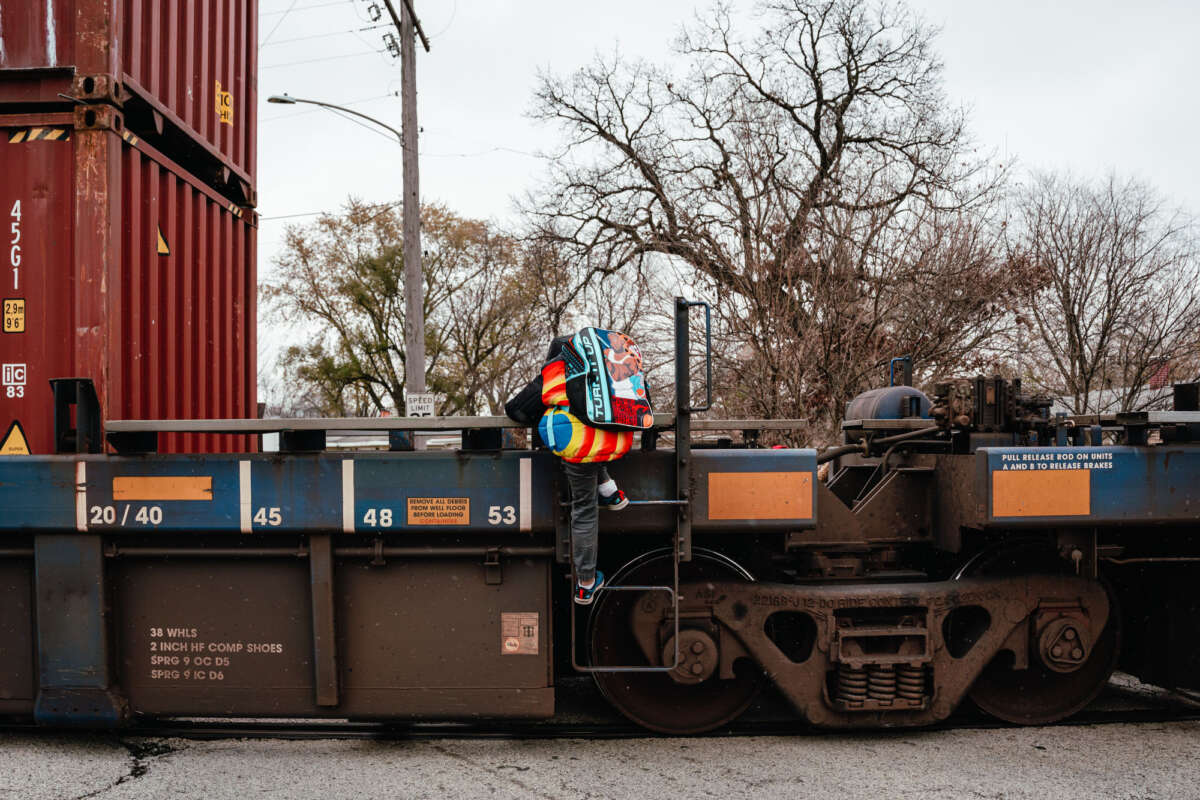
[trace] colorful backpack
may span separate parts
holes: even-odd
[[[555,454],[570,462],[605,462],[619,459],[627,453],[632,445],[633,431],[612,431],[599,429],[583,423],[565,408],[554,407],[547,410],[538,423],[539,436]]]
[[[562,350],[560,356],[542,369],[542,401],[545,406],[568,408],[577,419],[587,425],[610,431],[627,431],[648,429],[653,425],[653,412],[642,366],[640,350],[631,338],[622,333],[589,327],[580,330]]]

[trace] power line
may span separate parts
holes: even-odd
[[[326,211],[316,211],[312,212],[304,212],[282,215],[259,217],[258,222],[279,220],[303,217],[317,216],[330,213]],[[380,207],[380,210],[366,221],[368,223],[373,221],[388,211],[393,209],[397,206],[401,205],[401,201],[381,204],[372,204]]]
[[[390,141],[396,142],[390,135],[384,133],[377,128],[372,127],[350,115],[345,114],[334,108],[328,108],[334,113],[343,118],[354,123],[375,134],[382,136]]]
[[[302,213],[297,213],[284,215],[270,216],[260,216],[258,219],[259,222],[279,220],[303,217],[316,216],[326,212],[304,212]]]
[[[454,3],[450,20],[436,33],[429,36],[430,40],[436,40],[451,27],[455,20],[458,8],[458,4],[457,0],[454,0]]]
[[[335,2],[327,2],[298,7],[294,10],[298,11],[305,11],[320,8],[338,5],[343,5],[349,0],[338,0]],[[291,8],[284,11],[260,12],[259,17],[273,16],[281,14],[287,15],[293,9]],[[296,4],[293,1],[293,6]]]
[[[374,51],[346,54],[321,58],[316,58],[284,63],[261,66],[260,70],[270,69],[336,60],[363,56],[368,55],[374,55],[385,52],[384,50],[376,50]]]
[[[268,34],[259,45],[260,48],[269,41],[291,12],[295,7],[298,0],[292,0],[291,4],[288,8],[282,15]]]
[[[272,42],[275,45],[279,45],[335,36],[349,34],[353,34],[357,35],[360,31],[365,31],[372,30],[383,27],[390,27],[389,25],[379,24],[360,29],[349,29],[291,38]],[[259,45],[260,49],[267,45],[265,41],[264,43]]]
[[[505,152],[522,155],[535,158],[543,158],[543,156],[514,148],[502,146],[498,146],[476,152],[462,153],[431,153],[421,152],[420,154],[425,157],[445,158],[456,157],[476,157],[486,155],[497,152]]]

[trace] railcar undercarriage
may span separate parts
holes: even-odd
[[[590,641],[591,662],[598,667],[635,664],[675,667],[666,673],[596,672],[597,682],[605,696],[630,719],[656,731],[678,734],[703,732],[730,722],[750,705],[768,680],[809,723],[825,727],[894,727],[932,724],[948,717],[968,694],[983,710],[1005,721],[1026,724],[1053,722],[1077,712],[1099,693],[1115,666],[1120,627],[1103,583],[1083,576],[1043,574],[991,575],[936,582],[898,582],[791,584],[755,581],[733,561],[713,552],[698,549],[681,575],[679,653],[675,660],[673,612],[664,592],[608,593],[593,611]],[[615,583],[647,584],[663,580],[671,565],[670,553],[660,552],[636,560],[616,576]]]

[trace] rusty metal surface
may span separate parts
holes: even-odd
[[[928,724],[948,717],[979,674],[1043,601],[1067,598],[1081,606],[1091,637],[1098,638],[1108,619],[1109,603],[1104,589],[1096,582],[1070,577],[1024,576],[1012,578],[979,578],[943,583],[878,585],[847,587],[714,583],[692,587],[688,595],[696,605],[710,605],[714,617],[731,633],[804,717],[816,725],[835,727],[909,726]],[[843,623],[858,611],[866,617],[885,609],[913,609],[929,652],[907,655],[903,652],[865,659],[872,664],[920,665],[929,670],[921,691],[925,703],[910,708],[894,703],[890,711],[868,705],[858,710],[838,702],[830,695],[826,677],[842,662],[850,663],[836,645],[844,632]],[[793,660],[771,641],[767,632],[770,617],[780,612],[805,614],[816,626],[815,646],[805,658]],[[943,633],[944,620],[954,609],[975,606],[987,612],[988,624],[974,635],[966,651],[953,655]],[[887,634],[898,639],[906,629],[896,625]],[[655,624],[652,612],[644,622],[634,621],[634,626]],[[1102,686],[1106,673],[1095,687]]]
[[[253,184],[256,170],[257,34],[258,0],[60,0],[56,2],[7,2],[0,5],[0,102],[61,102],[57,92],[72,93],[72,77],[102,80],[111,75],[120,88],[115,94],[121,101],[141,103],[176,123],[182,131]],[[96,90],[79,86],[74,91],[86,96]]]
[[[934,469],[919,459],[920,466],[895,467],[881,478],[873,474],[877,481],[858,501],[849,505],[823,482],[818,482],[817,491],[818,516],[813,531],[793,532],[789,537],[789,547],[846,546],[864,546],[868,544],[909,543],[929,540],[931,533]]]
[[[984,513],[982,504],[976,494],[975,472],[977,468],[974,457],[961,455],[938,455],[933,457],[935,466],[933,493],[934,509],[934,537],[938,547],[948,552],[960,552],[962,548],[963,529],[981,526]]]
[[[19,419],[35,453],[52,452],[52,412],[48,380],[75,375],[94,379],[105,411],[121,417],[253,417],[256,412],[256,232],[253,215],[236,208],[136,137],[120,135],[120,114],[98,107],[64,115],[0,117],[0,203],[6,235],[0,297],[20,303],[20,323],[0,335],[0,361],[12,366],[0,394],[0,425]],[[171,434],[161,437],[162,450],[218,451],[247,449],[252,437]]]

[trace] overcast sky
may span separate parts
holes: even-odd
[[[1029,168],[1068,169],[1084,177],[1112,171],[1145,179],[1181,206],[1200,212],[1200,167],[1195,144],[1200,124],[1200,3],[1195,0],[1005,0],[910,0],[910,5],[943,31],[938,38],[949,99],[969,109],[973,136],[980,146]],[[414,0],[418,15],[432,40],[432,52],[417,54],[421,198],[444,203],[460,214],[503,221],[512,217],[512,202],[540,172],[542,162],[531,154],[553,147],[557,133],[525,118],[539,67],[564,74],[602,51],[662,60],[681,23],[709,3],[689,0]],[[401,177],[400,147],[393,140],[322,109],[266,104],[267,96],[283,92],[352,107],[400,128],[400,64],[381,50],[384,28],[370,29],[369,0],[260,0],[259,149],[260,275],[268,272],[285,224],[312,219],[301,215],[334,210],[350,194],[381,203],[399,198]],[[752,2],[731,3],[749,18]]]

